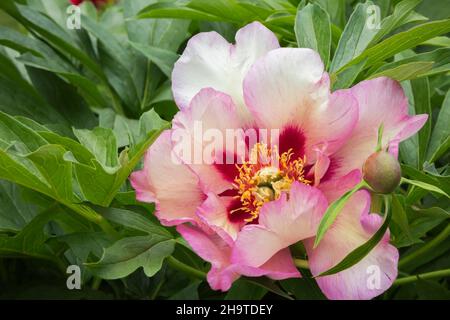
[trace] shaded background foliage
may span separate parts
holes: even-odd
[[[127,299],[321,299],[325,298],[310,277],[275,282],[265,279],[242,279],[236,282],[228,293],[213,292],[201,277],[210,267],[194,254],[173,229],[161,227],[152,215],[153,205],[137,202],[127,177],[138,166],[145,150],[169,123],[177,110],[170,91],[170,76],[173,65],[190,37],[198,32],[215,30],[232,42],[237,28],[255,20],[260,21],[277,34],[283,46],[309,47],[318,51],[327,65],[335,89],[348,87],[362,80],[384,75],[401,81],[409,100],[411,113],[429,113],[431,119],[419,133],[400,146],[403,176],[428,184],[423,187],[404,185],[396,191],[392,201],[391,236],[401,254],[399,277],[450,269],[450,252],[449,199],[427,186],[435,186],[450,194],[449,162],[450,80],[450,0],[377,0],[367,2],[350,0],[200,0],[180,1],[124,0],[98,10],[89,1],[82,4],[82,30],[66,29],[68,0],[1,0],[0,7],[0,298]],[[449,278],[435,277],[396,284],[379,299],[450,299]],[[82,290],[68,290],[66,268],[72,264],[80,265],[82,270]],[[370,29],[366,23],[368,9],[373,3],[379,6],[381,17],[380,28]],[[189,276],[179,270],[179,261],[197,270],[198,277]]]

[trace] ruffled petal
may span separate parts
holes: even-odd
[[[196,214],[196,208],[204,201],[205,197],[199,186],[198,179],[194,173],[185,165],[180,162],[172,152],[171,134],[170,131],[164,131],[158,138],[148,151],[145,156],[143,169],[132,173],[130,179],[132,185],[136,192],[137,199],[144,202],[156,202],[156,215],[164,225],[174,225],[188,221],[194,222],[198,221]]]
[[[330,179],[322,182],[316,187],[321,190],[327,199],[329,203],[331,203],[339,198],[346,192],[351,189],[355,186],[361,181],[362,177],[361,170],[355,169],[350,172],[346,175],[342,177]]]
[[[219,197],[213,193],[209,193],[207,198],[198,209],[197,214],[205,224],[219,234],[228,245],[232,246],[236,238],[239,231],[243,225],[244,220],[236,221],[230,220],[229,209],[234,199],[231,197]]]
[[[321,218],[327,207],[327,202],[325,198],[319,190],[313,187],[298,182],[294,182],[290,188],[289,199],[285,193],[277,200],[266,203],[260,210],[259,219],[259,224],[245,226],[238,235],[232,254],[232,262],[238,264],[259,267],[265,263],[279,251],[301,240],[314,236]]]
[[[189,244],[196,253],[203,259],[211,263],[211,269],[208,273],[207,278],[208,282],[213,290],[220,290],[225,291],[229,289],[231,285],[240,275],[237,271],[235,266],[232,266],[229,262],[229,258],[231,250],[229,246],[216,234],[212,233],[211,235],[196,227],[184,224],[177,226],[177,230]]]
[[[335,171],[335,176],[341,176],[354,169],[361,169],[363,164],[367,157],[375,151],[377,145],[378,131],[379,127],[383,124],[383,136],[382,143],[384,148],[389,146],[389,151],[395,156],[397,156],[399,143],[416,133],[423,126],[429,115],[408,116],[408,102],[401,87],[398,82],[388,78],[381,77],[375,79],[363,81],[350,89],[337,91],[351,92],[358,102],[359,108],[359,116],[357,124],[350,137],[343,147],[333,155],[335,162],[339,163]]]
[[[336,265],[347,255],[352,251],[369,240],[382,224],[382,218],[376,214],[369,214],[370,204],[370,194],[363,190],[354,194],[345,206],[316,249],[313,250],[314,238],[304,240],[308,255],[310,270],[316,276]],[[379,295],[389,288],[397,276],[398,251],[395,247],[389,244],[389,232],[386,233],[381,242],[362,260],[353,266],[336,274],[316,278],[318,285],[329,299],[370,299]]]
[[[341,93],[330,95],[329,91],[330,87],[328,74],[324,71],[324,67],[319,55],[311,49],[299,48],[282,48],[271,51],[255,62],[244,79],[244,96],[246,104],[256,119],[259,128],[280,129],[287,127],[298,128],[306,138],[306,156],[309,163],[314,162],[316,156],[312,146],[325,143],[328,147],[328,154],[333,152],[342,145],[351,132],[356,123],[358,111],[356,101],[351,93]]]
[[[242,275],[254,277],[266,276],[272,279],[277,280],[281,280],[291,278],[298,278],[302,276],[296,267],[289,249],[287,248],[278,252],[264,264],[258,268],[240,265],[236,267]]]
[[[190,39],[185,50],[180,58],[175,64],[172,76],[172,87],[175,100],[180,109],[186,108],[194,96],[203,88],[210,87],[228,94],[232,97],[239,109],[239,114],[244,118],[249,119],[249,114],[243,102],[242,81],[247,71],[254,61],[271,50],[278,48],[279,44],[276,36],[259,22],[254,22],[244,27],[237,32],[235,45],[230,44],[216,32],[200,33]]]
[[[220,193],[231,188],[230,180],[224,176],[220,169],[228,163],[235,171],[235,164],[240,154],[245,154],[246,147],[244,137],[243,123],[238,116],[235,106],[230,96],[210,88],[203,88],[193,98],[188,108],[181,110],[175,117],[173,121],[172,139],[175,143],[174,148],[181,158],[199,177],[202,188],[205,193],[210,192]]]

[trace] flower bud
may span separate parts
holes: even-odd
[[[398,160],[386,151],[380,151],[373,154],[367,158],[363,166],[363,178],[375,192],[385,194],[392,193],[400,183],[401,175],[401,169]]]

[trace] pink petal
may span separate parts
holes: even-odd
[[[131,174],[130,180],[133,187],[136,191],[137,199],[146,202],[156,202],[156,215],[164,225],[175,225],[183,222],[190,221],[196,222],[198,219],[195,214],[197,208],[203,201],[205,197],[198,184],[198,179],[194,173],[190,171],[188,167],[183,164],[177,162],[172,153],[172,146],[170,138],[170,131],[164,131],[146,153],[144,161],[144,168]]]
[[[196,253],[203,259],[211,263],[211,269],[208,274],[207,279],[212,289],[225,291],[229,289],[231,285],[240,275],[236,270],[236,266],[232,266],[229,262],[230,248],[217,234],[213,234],[209,235],[197,227],[185,225],[177,225],[177,230],[189,244]]]
[[[239,271],[239,273],[245,276],[254,277],[266,276],[272,279],[277,280],[281,280],[291,278],[298,278],[302,276],[295,265],[289,249],[287,248],[279,251],[265,263],[261,266],[257,268],[238,264],[233,265],[235,269]]]
[[[300,129],[306,138],[306,156],[309,163],[315,161],[315,153],[312,149],[316,144],[324,143],[328,144],[328,155],[342,145],[351,132],[356,122],[357,116],[357,103],[351,93],[341,93],[330,96],[329,91],[329,79],[319,55],[311,49],[299,48],[280,48],[269,52],[254,63],[244,79],[244,98],[249,109],[257,120],[258,126],[262,128],[282,129],[289,125]]]
[[[370,194],[366,191],[358,191],[351,198],[326,234],[317,248],[313,250],[314,238],[304,241],[308,254],[311,272],[315,276],[329,269],[337,264],[348,254],[356,248],[369,240],[382,224],[382,218],[376,214],[369,214],[370,204]],[[389,244],[389,232],[387,232],[382,241],[362,260],[350,268],[333,275],[325,276],[316,278],[318,285],[329,299],[370,299],[379,295],[389,288],[397,276],[398,251],[395,247]]]
[[[383,147],[389,147],[391,153],[397,155],[399,143],[416,133],[423,126],[427,119],[428,115],[408,116],[408,102],[400,85],[395,81],[388,78],[382,77],[374,79],[363,81],[350,89],[337,91],[351,92],[358,102],[359,106],[359,119],[356,126],[347,142],[333,157],[339,159],[339,168],[335,171],[336,176],[341,176],[354,169],[361,169],[363,164],[367,157],[375,151],[377,143],[378,130],[381,124],[384,124],[383,137]]]
[[[229,217],[229,213],[228,208],[233,200],[233,197],[219,197],[213,193],[209,193],[207,198],[198,209],[197,213],[204,223],[220,235],[225,242],[229,245],[232,246],[243,223],[243,221],[232,221]]]
[[[317,187],[320,183],[321,179],[323,178],[326,173],[328,169],[330,164],[330,160],[328,156],[324,154],[325,153],[321,150],[316,150],[316,162],[312,168],[311,167],[311,172],[308,174],[312,176],[314,182],[314,186],[316,186]]]
[[[185,50],[180,58],[175,64],[172,76],[172,87],[175,100],[180,109],[186,108],[200,89],[210,87],[228,94],[232,97],[239,109],[241,116],[248,119],[248,112],[243,102],[242,87],[242,81],[247,71],[254,61],[269,51],[279,47],[277,38],[271,31],[258,22],[254,22],[244,27],[237,32],[235,45],[230,44],[216,32],[200,33],[190,39]]]
[[[291,187],[289,198],[284,193],[280,199],[266,203],[261,209],[259,216],[259,225],[246,225],[238,235],[232,254],[232,262],[242,265],[247,265],[253,267],[260,267],[278,252],[283,249],[301,240],[314,236],[322,215],[326,209],[327,205],[326,199],[318,189],[298,182],[294,182]]]
[[[346,175],[342,177],[338,178],[329,179],[325,181],[322,180],[320,184],[316,187],[321,190],[327,199],[329,203],[331,203],[339,198],[346,192],[351,189],[359,183],[362,179],[362,174],[360,170],[356,169],[350,172]]]
[[[232,283],[242,275],[253,277],[267,276],[277,280],[295,277],[301,277],[293,262],[289,249],[281,250],[259,268],[236,264],[230,262],[231,247],[220,237],[215,233],[208,234],[203,230],[196,227],[184,224],[177,226],[177,230],[201,258],[211,263],[211,268],[207,276],[208,283],[212,289],[216,290],[227,291],[231,287]]]
[[[232,161],[231,165],[235,169],[236,159],[234,155],[242,148],[241,154],[245,154],[245,148],[244,131],[240,130],[243,124],[238,115],[234,104],[230,96],[210,88],[204,88],[193,98],[189,106],[178,113],[173,120],[172,140],[176,140],[176,149],[186,151],[187,154],[179,155],[183,160],[199,177],[202,188],[205,193],[212,192],[219,194],[224,191],[231,188],[231,184],[229,180],[224,178],[217,166]],[[237,134],[237,139],[226,139],[230,133]],[[233,158],[227,159],[227,154],[233,155]],[[242,143],[240,148],[238,142]]]

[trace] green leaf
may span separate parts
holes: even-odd
[[[331,44],[331,32],[330,19],[327,13],[319,6],[315,4],[308,4],[306,7],[298,11],[295,22],[295,31],[298,47],[310,48],[319,53],[325,66],[328,66]]]
[[[433,207],[424,209],[419,209],[412,207],[407,208],[407,214],[410,220],[409,227],[409,234],[405,233],[401,233],[397,238],[392,241],[398,248],[414,245],[413,244],[424,242],[421,239],[431,230],[450,218],[450,213],[441,208],[437,207]]]
[[[191,20],[219,21],[223,20],[222,18],[202,11],[193,9],[186,7],[180,7],[176,5],[169,3],[157,3],[149,6],[140,11],[137,17],[139,19],[164,18],[186,19]]]
[[[187,2],[179,1],[160,2],[148,6],[139,12],[138,19],[149,18],[173,18],[195,20],[218,21],[227,21],[241,24],[247,22],[253,21],[258,19],[258,15],[238,4],[236,0],[218,0],[214,1],[204,0],[191,0]]]
[[[65,161],[64,157],[66,150],[62,147],[58,145],[52,145],[48,144],[41,147],[35,151],[27,155],[27,158],[31,160],[36,166],[50,187],[52,196],[57,199],[64,199],[72,202],[73,198],[72,185],[72,167],[69,162]]]
[[[163,49],[138,43],[130,42],[131,45],[137,50],[143,54],[152,62],[156,64],[167,77],[170,77],[171,75],[174,64],[179,57],[176,53]]]
[[[163,237],[171,238],[171,233],[165,229],[161,227],[156,225],[147,218],[137,213],[127,210],[115,208],[110,208],[101,210],[105,218],[113,222],[121,225],[131,229],[143,232],[150,234],[155,234],[159,235]]]
[[[21,21],[26,27],[35,31],[60,50],[76,58],[99,77],[104,79],[104,74],[100,67],[85,53],[76,46],[72,40],[73,38],[67,32],[48,17],[39,12],[32,9],[26,6],[17,5],[18,12],[16,13],[6,8],[6,10]]]
[[[450,290],[445,287],[445,285],[438,283],[434,281],[426,280],[419,279],[417,283],[418,298],[422,300],[450,300]]]
[[[315,0],[311,1],[312,3],[317,4],[325,10],[329,15],[332,23],[336,25],[337,27],[342,28],[343,28],[345,24],[346,14],[346,1],[344,0]]]
[[[448,91],[446,95],[443,103],[438,115],[431,137],[429,141],[426,159],[430,162],[434,162],[447,151],[450,147],[450,130],[449,126],[450,120],[450,91]]]
[[[86,147],[105,168],[109,167],[114,168],[118,165],[117,150],[117,146],[116,139],[111,129],[97,127],[92,130],[82,129],[74,129],[74,133],[75,135],[82,145]]]
[[[97,47],[100,61],[108,81],[118,94],[132,115],[138,115],[140,112],[140,105],[138,92],[132,71],[135,67],[135,56],[128,47],[121,45],[117,39],[100,24],[94,21],[87,16],[83,16],[83,26],[91,35],[97,39],[98,43]]]
[[[409,63],[405,63],[391,69],[387,69],[378,73],[373,74],[367,79],[371,79],[379,77],[388,77],[400,82],[406,80],[415,79],[420,77],[428,73],[432,68],[435,62],[411,62]]]
[[[77,87],[74,87],[68,84],[54,74],[54,73],[29,67],[28,66],[27,70],[32,82],[34,86],[45,99],[47,100],[48,104],[52,105],[71,124],[79,128],[91,128],[96,125],[97,121],[93,112],[89,108],[86,102],[77,92]],[[76,75],[72,76],[66,75],[73,80],[73,83],[78,83],[75,79]],[[86,79],[79,79],[80,81],[84,81]],[[93,85],[89,80],[88,84]]]
[[[261,287],[272,293],[273,293],[282,297],[289,300],[293,300],[293,298],[288,294],[281,289],[277,284],[277,283],[272,280],[268,278],[263,277],[257,278],[253,278],[247,277],[249,278],[245,278],[245,280],[251,283]]]
[[[380,76],[386,75],[386,72],[393,74],[397,74],[408,73],[413,74],[408,78],[416,77],[422,77],[437,74],[442,72],[446,72],[450,70],[450,48],[442,48],[434,51],[416,55],[390,63],[383,65],[374,72],[369,78],[374,78]],[[428,71],[425,63],[431,63],[432,67]],[[402,79],[407,80],[406,76],[394,78],[397,80]],[[420,70],[422,65],[425,70]]]
[[[139,268],[143,267],[145,274],[149,277],[153,276],[156,272],[160,270],[164,259],[172,254],[174,247],[174,240],[168,237],[155,234],[150,235],[130,237],[119,240],[110,247],[106,248],[102,257],[98,262],[86,264],[94,274],[104,279],[119,279],[127,276]]]
[[[400,196],[393,193],[392,198],[392,213],[393,211],[392,221],[397,224],[400,228],[405,238],[410,242],[414,242],[412,233],[411,232],[409,224],[408,217],[404,208],[405,204],[404,203],[404,198],[400,198]]]
[[[323,294],[320,289],[317,285],[314,279],[309,278],[305,276],[300,279],[295,279],[293,278],[281,281],[280,283],[283,288],[289,293],[295,296],[296,299],[301,300],[324,300],[327,298]]]
[[[62,138],[50,133],[41,133],[49,142],[63,145],[66,150],[71,152],[72,158],[69,154],[64,158],[74,166],[74,170],[80,189],[80,198],[87,200],[95,204],[103,206],[108,206],[139,161],[147,149],[156,139],[159,135],[166,127],[167,123],[159,118],[155,111],[151,110],[143,114],[138,124],[138,128],[129,134],[133,143],[117,157],[117,147],[114,134],[112,130],[108,128],[97,128],[92,131],[86,130],[74,130],[77,137],[85,146],[71,139]]]
[[[155,19],[139,20],[133,19],[143,8],[153,3],[155,0],[125,0],[121,2],[123,7],[126,29],[129,41],[151,47],[155,47],[172,52],[177,52],[180,46],[189,34],[188,29],[191,21],[187,20],[173,19]],[[140,95],[142,110],[148,110],[158,92],[161,79],[163,76],[161,71],[146,57],[138,52],[136,52],[136,61],[134,71],[134,77],[136,85]]]
[[[46,243],[49,235],[44,232],[44,226],[58,215],[58,212],[55,207],[51,207],[40,213],[16,235],[12,237],[0,236],[0,255],[8,257],[31,257],[39,259],[42,259],[54,262],[61,267],[62,263],[52,250]]]
[[[319,244],[326,232],[331,226],[345,205],[352,195],[367,184],[363,181],[357,185],[352,189],[348,191],[338,199],[331,203],[324,214],[320,222],[316,235],[314,245],[315,249]]]
[[[38,134],[34,132],[28,127],[21,123],[16,119],[5,113],[0,112],[0,134],[1,140],[12,144],[18,142],[20,142],[23,148],[23,153],[33,152],[43,145],[47,144],[46,140],[44,139]]]
[[[403,175],[408,177],[411,179],[423,182],[429,185],[434,186],[442,190],[450,190],[450,182],[448,177],[442,176],[438,176],[426,173],[408,165],[402,164],[401,166]],[[418,200],[426,194],[427,189],[419,189],[414,186],[409,190],[406,200],[407,204],[412,204]]]
[[[414,101],[415,114],[431,114],[430,93],[429,82],[427,78],[422,78],[420,79],[412,80],[411,83],[412,90]],[[418,160],[420,165],[424,162],[428,144],[431,134],[431,117],[427,121],[418,133],[419,151],[419,156]]]
[[[450,46],[450,38],[448,37],[442,36],[440,37],[436,37],[431,39],[424,42],[423,41],[423,45],[435,46],[439,47],[443,47],[445,48]]]
[[[76,232],[59,236],[58,235],[58,240],[67,243],[72,251],[79,260],[82,263],[86,262],[90,254],[95,254],[93,255],[97,257],[101,257],[104,247],[108,246],[110,241],[103,232],[82,231],[84,232]]]
[[[78,127],[92,127],[95,120],[92,113],[87,106],[87,102],[91,105],[103,108],[111,105],[109,98],[100,93],[100,87],[95,82],[83,75],[78,73],[78,71],[72,67],[60,65],[54,62],[52,58],[41,58],[34,56],[29,53],[26,53],[16,59],[27,67],[27,72],[31,77],[34,85],[49,102],[56,109],[68,118],[67,121],[72,122]],[[68,110],[61,108],[60,100],[63,95],[67,94],[65,103],[69,102]],[[88,125],[79,121],[80,117],[86,117]],[[57,86],[59,90],[50,91],[47,87]],[[60,77],[71,84],[71,86],[58,78]],[[86,101],[82,100],[81,95]],[[50,75],[51,72],[56,75]],[[75,89],[80,90],[77,93]],[[74,111],[79,112],[76,115]]]
[[[187,37],[189,35],[188,28],[190,23],[191,22],[173,19],[156,19],[144,21],[134,20],[129,19],[126,22],[128,36],[130,41],[156,47],[174,52],[176,52],[182,43]],[[125,18],[132,18],[142,9],[147,5],[151,4],[155,0],[124,0],[123,3]]]
[[[0,208],[0,231],[18,232],[21,230],[35,217],[38,210],[37,206],[30,203],[26,202],[21,193],[21,189],[19,186],[7,181],[0,181],[0,203],[2,204]]]
[[[199,300],[198,288],[202,281],[196,280],[190,284],[170,297],[169,296],[169,300]]]
[[[318,277],[335,274],[351,267],[360,261],[369,254],[371,250],[375,248],[377,244],[381,241],[385,234],[390,222],[392,215],[392,211],[388,207],[389,200],[385,199],[385,215],[384,220],[381,226],[373,236],[365,243],[361,245],[348,254],[344,259],[334,266],[328,270],[322,273],[317,276]]]
[[[225,300],[261,300],[268,291],[262,287],[252,283],[245,280],[237,280],[232,286],[225,296]]]
[[[390,16],[385,18],[381,23],[380,29],[374,37],[371,42],[369,46],[377,43],[378,42],[392,31],[400,26],[406,22],[412,11],[422,0],[405,0],[399,2],[395,7],[393,12]]]
[[[402,179],[401,183],[405,183],[416,186],[420,188],[446,196],[448,198],[450,198],[450,195],[441,189],[431,184],[426,183],[421,181],[415,180],[405,179],[407,178],[402,177]]]
[[[394,35],[374,46],[366,50],[349,62],[337,70],[336,73],[340,73],[345,69],[360,62],[365,59],[367,60],[366,64],[366,68],[393,56],[398,53],[407,49],[417,46],[425,41],[440,35],[450,32],[450,19],[445,20],[440,20],[422,24],[400,33]]]
[[[351,66],[343,71],[337,75],[337,80],[332,84],[333,90],[348,88],[353,84],[356,79],[358,75],[365,67],[366,60],[363,60],[359,63]],[[332,74],[332,76],[336,76],[336,74]]]
[[[368,46],[371,41],[376,34],[378,30],[367,23],[367,13],[370,6],[374,6],[372,2],[368,1],[363,4],[359,3],[356,7],[344,29],[330,67],[330,72],[335,72],[340,69],[362,53]]]

